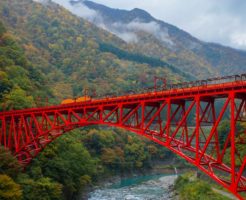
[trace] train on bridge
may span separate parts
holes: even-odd
[[[62,105],[66,104],[79,103],[85,102],[89,102],[93,99],[89,96],[81,96],[83,97],[79,97],[74,99],[64,99],[61,103]]]
[[[82,97],[74,99],[65,99],[58,105],[0,112],[0,144],[11,151],[17,158],[20,163],[24,166],[28,165],[46,146],[57,138],[65,134],[74,129],[97,125],[102,125],[112,127],[121,128],[137,134],[161,145],[183,158],[209,176],[215,181],[235,195],[238,199],[243,200],[244,198],[241,194],[246,193],[246,152],[241,148],[246,146],[246,131],[245,126],[238,130],[238,124],[246,124],[245,112],[246,104],[246,74],[237,75],[183,83],[177,84],[165,85],[153,88],[147,91],[137,91],[119,96],[106,96],[100,97],[87,93]],[[225,133],[219,130],[221,125],[226,118],[231,128]],[[193,122],[193,127],[188,126]]]
[[[177,93],[181,92],[185,89],[191,89],[195,91],[196,91],[202,88],[208,88],[206,89],[213,88],[215,84],[216,85],[222,85],[224,86],[229,85],[233,82],[246,81],[246,74],[243,74],[239,75],[234,75],[222,77],[218,77],[201,80],[197,80],[188,82],[175,83],[171,84],[167,84],[167,80],[161,77],[156,77],[154,78],[155,82],[155,87],[145,88],[144,89],[139,91],[137,90],[129,90],[125,92],[122,96],[135,95],[133,94],[139,95],[147,93],[153,93],[166,91],[173,92],[177,92]],[[103,96],[97,96],[94,90],[93,95],[89,96],[88,94],[88,90],[86,89],[85,95],[81,97],[65,99],[61,102],[62,105],[66,104],[83,103],[90,102],[97,99],[102,97]],[[116,94],[112,93],[105,93],[103,97],[109,98],[116,98],[117,96]],[[160,86],[157,86],[157,81],[158,79],[162,81],[164,83]]]

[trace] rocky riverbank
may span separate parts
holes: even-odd
[[[170,165],[159,164],[150,170],[143,171],[138,173],[124,174],[120,176],[117,176],[105,178],[99,181],[97,185],[92,187],[88,187],[86,191],[84,191],[80,199],[83,200],[88,200],[88,199],[92,200],[101,199],[99,200],[121,199],[121,195],[125,194],[125,199],[129,197],[127,194],[134,190],[140,192],[140,191],[144,193],[146,188],[146,190],[159,193],[160,196],[163,192],[163,197],[159,196],[158,198],[154,197],[148,197],[148,193],[145,197],[136,198],[139,200],[143,200],[152,199],[150,200],[159,199],[165,199],[176,200],[177,198],[173,189],[173,185],[175,180],[177,176],[176,173],[181,174],[186,172],[192,170],[192,168],[180,168],[176,169]],[[112,197],[116,194],[117,198]],[[111,194],[108,197],[107,193]],[[131,196],[132,200],[135,199]],[[157,188],[155,192],[155,187]],[[102,196],[106,196],[105,198]]]
[[[115,183],[106,183],[105,185],[98,188],[88,194],[88,199],[91,200],[148,200],[173,200],[175,196],[172,189],[173,184],[177,177],[176,175],[170,175],[164,176],[158,175],[152,176],[144,176],[136,177],[125,179]]]

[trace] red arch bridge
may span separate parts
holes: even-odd
[[[187,160],[231,192],[240,199],[244,198],[240,195],[246,192],[246,152],[242,150],[246,143],[246,133],[245,126],[241,125],[246,122],[246,75],[241,75],[234,78],[228,77],[225,79],[212,79],[204,81],[199,81],[170,86],[168,89],[164,89],[145,92],[137,94],[130,94],[122,96],[93,99],[89,101],[78,103],[4,112],[0,112],[0,144],[6,148],[10,149],[22,164],[26,165],[45,148],[45,146],[60,136],[69,131],[76,128],[92,125],[104,125],[122,128],[143,136],[167,148]],[[219,127],[224,119],[227,119],[230,126],[230,130],[221,132]]]

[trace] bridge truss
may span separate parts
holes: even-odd
[[[145,137],[167,148],[182,157],[205,173],[242,200],[241,192],[246,192],[246,152],[241,149],[246,143],[246,132],[245,128],[246,122],[246,80],[237,80],[230,82],[193,86],[182,88],[177,88],[173,87],[166,90],[121,96],[96,99],[86,102],[13,111],[4,112],[0,113],[0,144],[6,148],[10,149],[13,153],[23,165],[29,164],[45,147],[48,144],[60,136],[76,128],[92,125],[104,125],[121,128],[125,129]],[[225,118],[230,125],[230,129],[226,133],[220,131],[220,126]]]

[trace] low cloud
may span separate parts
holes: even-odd
[[[134,33],[130,32],[125,32],[121,33],[116,31],[113,31],[111,32],[115,34],[126,42],[129,43],[137,43],[139,40],[138,36]]]
[[[126,9],[141,8],[151,13],[155,17],[178,27],[188,32],[199,39],[209,42],[214,42],[233,47],[246,50],[245,34],[246,30],[245,24],[246,24],[246,0],[223,0],[223,2],[214,0],[188,0],[184,1],[180,0],[135,0],[93,0],[96,2],[115,8]],[[136,41],[136,35],[128,32],[119,33],[110,29],[102,22],[99,23],[100,19],[100,15],[82,4],[74,6],[70,5],[69,0],[51,0],[62,5],[75,14],[91,21],[95,21],[102,27],[116,34],[127,42]],[[163,41],[167,43],[171,41],[167,34],[163,31],[162,35],[155,34],[156,37],[162,38]],[[148,30],[154,24],[147,24],[143,27]],[[45,0],[34,0],[37,1],[47,1]]]
[[[70,0],[51,0],[54,2],[60,5],[61,5],[74,14],[80,17],[82,17],[88,19],[90,21],[92,21],[98,17],[98,13],[95,11],[91,9],[90,9],[83,4],[81,3],[75,5],[77,6],[73,6],[69,1]]]
[[[169,45],[173,45],[173,43],[169,36],[168,31],[166,28],[162,28],[158,23],[153,21],[148,23],[142,22],[138,19],[135,19],[135,20],[127,24],[117,22],[107,26],[107,30],[108,30],[114,33],[121,38],[127,42],[138,42],[139,40],[138,35],[137,37],[137,32],[142,31],[151,34],[158,39],[165,43]]]
[[[93,0],[96,2],[112,7],[124,9],[132,9],[137,7],[145,10],[151,13],[155,17],[178,27],[188,32],[199,39],[209,42],[214,42],[230,46],[235,48],[246,49],[245,37],[246,29],[245,25],[246,23],[246,0],[225,0],[221,1],[211,0],[153,0],[146,0]]]
[[[138,30],[146,32],[150,34],[152,34],[158,39],[170,45],[173,45],[173,43],[170,37],[169,38],[168,29],[166,28],[162,28],[158,23],[153,21],[148,23],[146,23],[142,22],[137,19],[127,24],[126,23],[126,27],[131,30]]]
[[[106,23],[101,15],[101,14],[94,10],[90,9],[85,5],[81,2],[82,3],[77,3],[73,5],[68,1],[70,0],[51,0],[63,6],[71,12],[76,15],[86,19],[91,22],[95,24],[101,28],[106,30],[116,35],[125,41],[129,43],[136,43],[140,40],[139,39],[137,32],[142,31],[151,34],[155,37],[160,40],[164,43],[170,46],[174,45],[172,41],[169,36],[168,31],[166,28],[162,28],[157,22],[147,22],[149,23],[141,22],[138,18],[133,21],[127,24],[121,23],[116,23],[110,24]]]
[[[240,46],[244,47],[242,46],[246,46],[246,33],[236,32],[235,33],[231,35],[231,39],[232,43],[233,43],[240,47]]]

